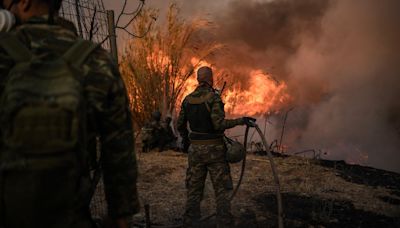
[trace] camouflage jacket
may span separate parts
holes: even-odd
[[[88,73],[84,83],[85,95],[88,105],[88,146],[92,156],[96,146],[96,136],[100,137],[103,174],[109,216],[114,217],[128,216],[139,211],[139,204],[136,185],[137,173],[136,157],[134,151],[134,142],[133,131],[127,96],[124,84],[117,68],[110,56],[105,50],[98,48],[86,61],[84,66]],[[35,17],[11,31],[23,43],[29,48],[34,55],[45,55],[49,58],[58,58],[68,50],[78,38],[76,31],[72,23],[59,18],[51,26],[47,22],[47,16]],[[15,63],[0,47],[0,96],[4,88],[8,73]]]
[[[225,119],[224,105],[220,96],[214,92],[212,88],[208,86],[203,85],[197,87],[192,93],[185,97],[182,104],[177,123],[177,128],[182,138],[187,139],[189,132],[187,127],[188,119],[188,112],[187,108],[189,98],[196,98],[204,96],[204,95],[212,93],[212,96],[207,100],[207,104],[209,108],[209,111],[213,128],[216,132],[223,133],[227,129],[240,125],[244,124],[242,118],[234,119]]]

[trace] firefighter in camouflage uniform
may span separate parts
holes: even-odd
[[[2,9],[7,9],[15,15],[17,23],[10,31],[0,33],[0,94],[1,98],[0,115],[0,228],[56,227],[61,228],[90,228],[95,226],[90,216],[89,207],[93,186],[90,171],[94,167],[96,158],[96,138],[100,138],[101,148],[101,163],[109,216],[113,222],[113,227],[128,228],[128,217],[138,212],[139,206],[136,184],[137,171],[131,119],[125,87],[116,66],[106,51],[91,42],[80,40],[72,23],[53,15],[60,8],[61,0],[1,0]]]
[[[188,150],[188,167],[186,177],[187,198],[184,218],[184,226],[189,227],[198,226],[200,217],[200,203],[202,199],[205,181],[209,172],[215,193],[217,208],[217,223],[218,227],[232,227],[234,222],[231,213],[230,197],[232,193],[233,188],[229,165],[226,159],[226,149],[223,140],[224,130],[240,125],[248,124],[252,118],[246,117],[235,119],[225,119],[224,105],[219,95],[213,90],[213,76],[212,69],[208,67],[201,67],[197,73],[198,87],[184,99],[179,116],[177,126],[183,141],[184,147],[190,143]],[[190,133],[187,128],[187,123],[189,123]]]

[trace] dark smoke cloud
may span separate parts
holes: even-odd
[[[332,158],[353,160],[357,162],[361,155],[368,155],[367,164],[400,172],[400,136],[399,127],[400,111],[399,107],[400,87],[400,67],[398,63],[400,56],[399,42],[400,36],[400,16],[397,11],[400,7],[400,2],[388,0],[380,1],[355,1],[337,0],[321,20],[321,33],[317,42],[307,42],[306,38],[297,52],[288,63],[287,67],[292,85],[299,84],[298,93],[304,97],[311,96],[307,86],[309,81],[320,82],[326,89],[327,97],[319,103],[312,105],[307,119],[308,123],[298,142],[299,146],[314,145],[327,150]]]
[[[216,17],[216,22],[218,27],[217,38],[220,42],[228,45],[231,49],[231,55],[237,57],[229,59],[225,64],[227,67],[240,63],[246,67],[260,68],[274,74],[281,79],[287,76],[285,64],[287,59],[296,52],[301,45],[302,37],[306,36],[311,39],[315,39],[319,36],[320,30],[320,21],[329,5],[330,0],[307,0],[297,1],[291,0],[269,1],[240,1],[236,0],[231,2],[228,6],[227,10],[220,12]]]
[[[232,67],[238,74],[245,69],[259,68],[264,69],[278,79],[283,79],[288,83],[292,95],[295,99],[295,109],[289,116],[287,143],[296,149],[320,148],[328,153],[327,157],[333,159],[344,159],[350,162],[360,163],[400,172],[400,41],[400,1],[392,0],[375,1],[371,0],[300,0],[276,0],[274,1],[233,1],[226,9],[215,16],[217,25],[216,39],[229,46],[230,54],[226,59],[214,60],[225,67]],[[247,79],[242,76],[237,80]]]
[[[351,161],[400,172],[400,19],[400,1],[394,0],[231,0],[218,1],[212,0],[195,1],[181,0],[177,2],[182,6],[182,12],[188,19],[197,16],[206,16],[214,22],[215,28],[209,31],[203,31],[204,39],[212,39],[227,45],[228,52],[221,56],[216,56],[211,59],[218,67],[230,69],[237,79],[245,83],[247,72],[253,69],[262,69],[276,78],[287,82],[294,101],[294,109],[289,115],[285,142],[296,150],[320,148],[328,153],[328,158]],[[166,0],[151,0],[148,5],[166,7]],[[279,135],[279,130],[273,131]]]
[[[252,51],[259,52],[278,47],[289,52],[296,50],[300,44],[297,36],[302,33],[307,33],[311,35],[319,30],[318,22],[323,15],[328,5],[328,0],[314,0],[292,1],[255,2],[247,1],[236,1],[231,4],[225,15],[219,17],[220,31],[220,36],[223,41],[240,41],[248,45]]]

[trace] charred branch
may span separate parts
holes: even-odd
[[[313,159],[320,159],[321,157],[322,152],[321,150],[309,149],[308,150],[298,151],[300,152],[295,152],[294,155],[304,155],[305,157],[305,154],[310,153],[314,154],[313,155]]]
[[[285,130],[285,126],[286,126],[287,119],[289,112],[293,110],[295,108],[290,108],[285,114],[285,116],[283,122],[281,134],[279,145],[279,149],[282,153],[283,152],[282,141],[283,143],[283,138]]]

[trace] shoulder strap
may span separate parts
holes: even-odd
[[[187,100],[189,104],[202,104],[204,103],[209,113],[211,110],[211,108],[207,102],[214,96],[214,93],[211,92],[199,97],[187,97]]]
[[[32,57],[30,50],[16,37],[8,34],[3,36],[0,39],[0,45],[11,57],[14,61],[19,62],[25,62],[29,61]]]
[[[191,104],[201,104],[206,102],[212,98],[214,96],[213,93],[210,92],[205,95],[198,97],[191,97],[193,96],[187,97],[187,100],[190,105]]]
[[[93,51],[98,48],[98,45],[86,40],[80,39],[63,55],[63,59],[73,65],[77,66],[81,66]]]

